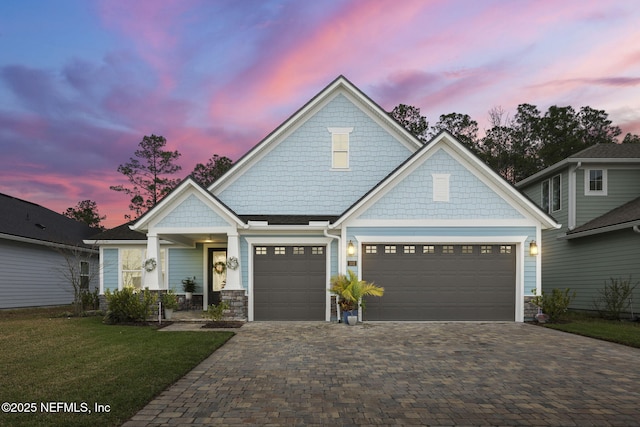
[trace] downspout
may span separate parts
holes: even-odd
[[[338,236],[329,234],[327,228],[323,229],[324,236],[328,237],[329,238],[336,239],[338,244],[338,270],[340,270],[340,262],[341,256],[340,258],[342,248],[341,247],[341,238],[338,234]],[[340,306],[338,300],[338,296],[336,296],[336,313],[338,322],[340,321],[341,317]]]

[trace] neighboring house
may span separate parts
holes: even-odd
[[[74,299],[73,287],[67,278],[72,267],[81,278],[88,291],[98,287],[98,250],[84,244],[83,240],[95,235],[97,230],[41,206],[0,193],[0,309],[39,306],[63,305],[72,303]],[[71,267],[67,267],[67,261],[73,262]]]
[[[542,276],[543,290],[548,291],[554,288],[570,288],[576,291],[576,298],[571,307],[575,309],[593,310],[595,300],[607,281],[614,279],[640,281],[640,144],[599,144],[588,148],[519,182],[516,186],[556,219],[563,226],[559,229],[544,231],[542,256],[543,264]],[[635,294],[634,305],[636,314],[640,309],[640,285]]]
[[[340,76],[234,164],[232,168],[207,189],[188,178],[127,230],[96,236],[104,266],[101,277],[101,292],[129,285],[182,292],[182,278],[195,276],[202,308],[217,298],[245,301],[235,315],[252,320],[331,320],[335,315],[328,290],[331,276],[349,269],[385,288],[384,297],[367,299],[366,320],[493,320],[524,321],[525,295],[532,288],[540,288],[540,257],[530,255],[530,244],[541,239],[542,230],[557,227],[556,222],[444,131],[424,146],[348,80]]]

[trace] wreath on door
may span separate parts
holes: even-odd
[[[223,274],[226,270],[226,265],[224,262],[220,261],[215,263],[214,264],[214,270],[216,274]]]
[[[151,272],[155,269],[157,264],[155,258],[150,258],[144,261],[144,268],[147,272]]]

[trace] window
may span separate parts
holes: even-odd
[[[445,254],[453,254],[454,252],[454,247],[451,245],[446,245],[442,246],[442,253]]]
[[[433,184],[433,202],[449,202],[449,180],[450,174],[432,174]]]
[[[293,255],[304,255],[305,252],[305,248],[303,247],[293,247]]]
[[[144,263],[146,259],[146,249],[138,248],[136,249],[120,249],[120,258],[121,280],[122,287],[132,287],[140,289],[142,288],[142,281],[144,270]],[[157,267],[160,271],[162,283],[165,283],[165,265],[164,261],[165,255],[165,249],[160,249],[159,260],[157,260]]]
[[[312,255],[323,255],[324,253],[324,247],[320,246],[318,247],[312,247]]]
[[[377,252],[377,246],[375,245],[365,245],[365,253],[368,254],[376,254]]]
[[[395,254],[396,252],[396,246],[394,245],[385,245],[385,254]]]
[[[480,249],[480,253],[483,254],[491,254],[493,249],[492,246],[484,245],[482,245]]]
[[[607,169],[585,169],[585,195],[607,195]]]
[[[286,253],[286,247],[275,247],[274,250],[274,255],[285,255]]]
[[[561,210],[561,175],[557,175],[552,178],[544,181],[543,180],[542,185],[541,206],[544,211],[549,213]]]
[[[469,245],[463,245],[462,248],[462,253],[465,254],[473,254],[473,246]]]
[[[80,261],[80,289],[89,290],[90,270],[90,266],[89,262],[85,261]]]
[[[258,255],[266,255],[267,253],[267,248],[265,247],[255,247],[255,254]]]
[[[550,180],[546,180],[542,182],[541,201],[541,206],[544,211],[548,213],[549,212],[550,200]]]
[[[405,254],[414,254],[415,252],[415,246],[413,245],[405,245],[403,250]]]
[[[500,253],[503,254],[511,254],[512,250],[512,246],[510,245],[501,245],[500,248]]]
[[[424,246],[423,247],[423,254],[434,254],[435,252],[435,247],[432,245],[426,245]]]
[[[143,258],[144,250],[140,249],[121,249],[120,252],[121,260],[122,282],[122,287],[132,287],[140,289],[142,285]]]
[[[353,128],[330,128],[328,129],[332,136],[332,169],[349,169],[349,158],[350,134],[353,130]]]

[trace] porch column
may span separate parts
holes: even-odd
[[[227,258],[226,281],[225,290],[243,290],[241,283],[241,267],[239,264],[240,260],[239,239],[238,231],[234,230],[227,233],[228,238],[227,247]],[[237,259],[238,266],[235,270],[228,267],[229,261],[229,260],[233,258]]]
[[[160,246],[159,239],[156,233],[150,233],[147,234],[147,243],[146,258],[143,262],[143,281],[142,288],[148,288],[151,290],[155,290],[159,289],[162,282],[161,277],[161,273]],[[155,259],[155,267],[152,271],[148,271],[151,266],[150,262],[146,262],[151,259]]]

